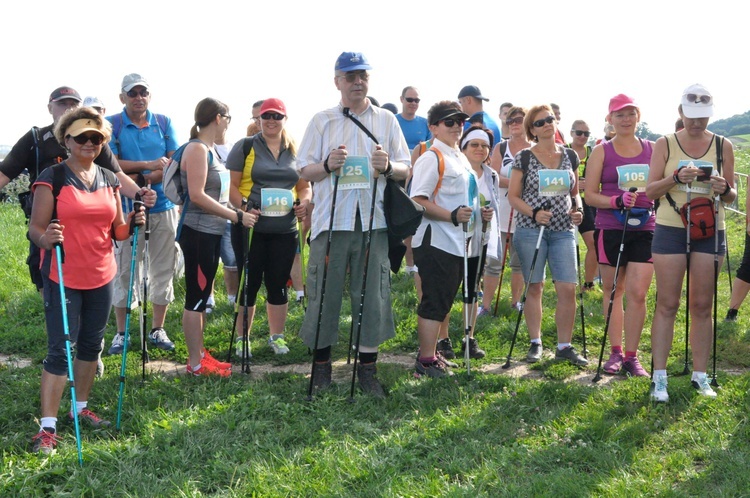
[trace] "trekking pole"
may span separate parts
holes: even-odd
[[[131,252],[130,273],[127,299],[125,329],[121,365],[119,384],[119,391],[116,424],[116,429],[120,431],[121,425],[121,418],[124,395],[126,366],[126,362],[128,347],[130,339],[130,329],[131,309],[133,294],[133,287],[137,256],[139,229],[141,227],[133,222],[133,234],[131,240]],[[133,203],[134,212],[138,213],[138,205],[143,206],[143,202],[136,199]]]
[[[468,222],[463,222],[462,226],[464,234],[463,271],[463,307],[464,329],[464,358],[467,371],[467,377],[470,377],[470,355],[468,343],[471,327],[469,313],[469,306],[470,302],[469,298],[468,281],[468,249],[470,239],[468,235]]]
[[[542,240],[546,225],[541,225],[535,248],[534,254],[532,260],[528,279],[526,279],[521,302],[518,310],[518,314],[514,333],[506,362],[502,367],[504,369],[510,368],[510,361],[520,325],[521,318],[524,310],[528,290],[536,264]],[[550,209],[546,203],[542,208],[544,210]]]
[[[71,404],[74,422],[78,460],[81,467],[83,466],[82,447],[79,418],[76,403],[77,399],[76,395],[73,363],[71,349],[71,341],[67,310],[67,301],[65,291],[63,275],[62,262],[64,258],[64,254],[61,243],[56,243],[54,246],[56,257],[62,315],[64,336],[65,336],[66,352],[68,367],[68,377],[71,393]],[[50,222],[59,224],[59,220],[54,219]]]
[[[315,370],[315,352],[318,348],[319,337],[322,320],[324,299],[325,295],[331,243],[332,239],[336,202],[339,180],[339,175],[334,172],[334,182],[331,205],[329,228],[327,237],[323,273],[321,281],[322,286],[320,296],[319,308],[318,313],[312,358],[311,372],[307,400],[312,401],[312,394]]]
[[[249,280],[248,276],[250,263],[249,254],[251,247],[254,230],[254,226],[248,229],[245,259],[245,270],[246,276],[244,280],[244,287],[243,291],[244,295],[243,317],[242,328],[243,326],[242,346],[241,373],[250,374],[249,361],[250,353],[249,332],[249,315],[248,306]],[[260,209],[260,205],[254,202],[251,209]]]
[[[360,304],[358,312],[357,321],[356,349],[354,357],[350,395],[349,401],[354,403],[354,394],[356,375],[360,344],[363,312],[366,294],[366,288],[369,265],[369,259],[372,237],[372,233],[375,214],[375,208],[379,175],[374,178],[373,186],[371,194],[372,198],[371,202],[369,224],[365,239],[364,264],[360,298]],[[352,350],[350,345],[349,351]]]
[[[689,337],[690,315],[689,311],[690,301],[690,270],[691,248],[691,236],[690,232],[691,228],[691,189],[692,191],[691,183],[688,183],[686,196],[687,212],[686,243],[686,287],[685,326],[685,351],[684,368],[680,375],[686,375],[690,373],[688,362],[689,358]]]
[[[238,288],[239,291],[244,292],[244,283],[245,283],[248,265],[247,252],[245,245],[246,237],[241,237],[241,253],[243,257],[242,262],[242,270],[240,273],[240,278]],[[236,300],[235,298],[233,322],[230,338],[230,345],[227,358],[227,363],[231,362],[232,349],[234,348],[234,344],[237,320],[239,315],[240,300],[241,294]]]
[[[584,298],[583,288],[581,276],[581,261],[578,226],[575,227],[576,251],[577,268],[578,278],[580,313],[582,331],[583,353],[584,358],[587,358],[585,319]]]
[[[307,306],[306,299],[307,301],[306,280],[305,270],[304,249],[304,245],[302,225],[298,218],[297,222],[298,236],[298,245],[300,257],[300,268],[303,290],[302,305],[305,312],[307,311]],[[300,205],[300,201],[298,198],[295,202],[296,205]]]
[[[142,382],[145,382],[146,368],[146,363],[150,362],[147,348],[146,339],[146,330],[148,302],[148,275],[150,264],[149,242],[150,234],[150,222],[149,209],[145,208],[145,215],[144,238],[144,248],[143,271],[141,301],[140,305],[141,309],[140,327],[142,370]]]
[[[476,307],[478,299],[479,282],[481,277],[487,251],[487,246],[485,239],[488,223],[483,220],[482,225],[481,245],[482,249],[477,266],[474,283],[472,299],[468,305],[469,309],[467,331],[466,329],[464,346],[465,352],[465,360],[467,367],[467,377],[470,377],[470,355],[469,342],[476,318]],[[484,208],[490,205],[489,201],[486,201]]]
[[[504,274],[511,236],[511,232],[510,232],[514,211],[511,207],[507,231],[506,232],[505,243],[503,251],[503,256],[501,265],[501,269],[498,286],[496,291],[494,309],[493,316],[497,316],[499,302],[501,290]],[[511,286],[512,288],[512,281]]]
[[[713,318],[713,326],[712,330],[713,336],[712,369],[713,371],[711,384],[714,388],[719,386],[716,376],[717,332],[718,295],[719,251],[719,231],[718,227],[719,211],[719,204],[720,198],[717,194],[714,199],[714,218],[715,222],[714,231],[714,275]]]
[[[601,367],[603,359],[604,350],[608,333],[616,290],[618,281],[621,258],[623,252],[628,223],[631,211],[631,207],[625,207],[625,216],[618,254],[616,262],[612,288],[608,305],[608,309],[602,339],[597,371],[592,381],[595,383],[601,380]],[[629,191],[634,194],[637,190],[637,187],[631,187]]]
[[[726,253],[725,257],[727,270],[728,282],[729,282],[730,296],[733,291],[733,282],[731,273],[729,249],[728,237],[725,237],[725,241]]]

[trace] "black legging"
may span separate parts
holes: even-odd
[[[183,225],[179,241],[184,257],[184,268],[186,289],[184,310],[201,312],[206,310],[206,303],[212,291],[214,279],[217,271],[220,257],[220,247],[222,235],[210,234],[195,230]]]
[[[745,282],[750,283],[750,237],[746,232],[745,237],[745,243],[743,257],[740,265],[736,273],[736,277]]]

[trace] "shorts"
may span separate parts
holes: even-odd
[[[651,250],[652,254],[661,254],[665,255],[678,254],[687,254],[686,228],[673,227],[657,224],[655,228]],[[691,252],[714,254],[716,241],[714,237],[700,240],[691,240],[690,249]],[[725,230],[718,230],[718,256],[724,256],[726,252]]]
[[[548,263],[553,280],[566,283],[577,283],[577,264],[574,231],[553,231],[545,228],[541,241],[533,274],[531,276],[531,266],[536,250],[536,246],[539,235],[540,229],[517,227],[513,238],[514,247],[519,255],[525,282],[538,283],[545,281],[545,267]]]
[[[499,277],[502,270],[502,259],[497,259],[488,255],[484,270],[484,275],[490,276]],[[512,238],[508,250],[508,254],[505,256],[507,265],[511,266],[512,273],[521,273],[521,263],[517,253],[512,243]],[[500,240],[501,244],[502,248],[505,243],[505,234],[501,234]]]
[[[237,262],[231,240],[231,231],[232,223],[227,223],[224,233],[221,240],[220,257],[225,270],[237,271]]]
[[[620,256],[620,265],[624,267],[628,262],[639,263],[652,263],[651,247],[653,236],[653,232],[649,231],[626,231],[624,241],[622,254]],[[594,234],[597,263],[610,266],[616,266],[623,234],[622,230],[606,230],[596,229]]]
[[[578,226],[578,233],[584,233],[589,232],[595,230],[596,208],[588,205],[582,197],[583,218],[583,222]]]

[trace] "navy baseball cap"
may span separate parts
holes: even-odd
[[[360,70],[371,70],[372,68],[363,54],[359,52],[343,52],[338,58],[335,65],[335,70],[346,72]]]
[[[72,88],[67,86],[63,86],[54,90],[51,94],[49,100],[50,103],[55,102],[66,99],[72,99],[81,102],[82,100],[78,92]]]
[[[489,101],[489,99],[483,96],[481,92],[477,86],[469,85],[462,88],[458,95],[459,99],[464,97],[469,96],[485,101]]]

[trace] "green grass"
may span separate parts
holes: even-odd
[[[122,432],[82,429],[84,468],[78,466],[72,426],[59,423],[64,442],[54,457],[41,458],[28,452],[39,414],[39,374],[46,347],[41,299],[28,282],[24,220],[17,206],[1,205],[0,214],[0,352],[33,360],[31,368],[0,367],[0,456],[0,496],[346,496],[662,496],[750,496],[750,430],[747,423],[750,410],[750,314],[744,306],[736,323],[719,322],[718,379],[722,387],[716,401],[696,397],[686,376],[670,378],[670,403],[656,406],[648,400],[648,379],[633,379],[592,385],[595,362],[582,381],[572,381],[582,371],[544,359],[525,379],[479,371],[480,367],[504,363],[517,318],[509,308],[506,281],[498,319],[479,319],[477,336],[488,357],[473,364],[471,381],[460,368],[452,379],[434,381],[414,379],[410,370],[396,364],[381,363],[380,376],[390,395],[383,402],[359,395],[349,404],[349,375],[312,402],[305,401],[308,380],[302,375],[278,371],[258,379],[237,373],[228,379],[196,379],[183,376],[151,375],[141,384],[138,353],[129,356]],[[392,277],[397,336],[382,347],[384,353],[411,354],[416,348],[416,298],[411,280],[402,274]],[[308,362],[307,349],[295,335],[304,314],[300,305],[291,304],[287,327],[291,354],[276,358],[266,344],[267,326],[262,300],[252,335],[254,365],[279,365]],[[116,417],[120,358],[105,356],[105,378],[96,381],[91,398],[92,407],[112,420]],[[208,319],[206,343],[214,352],[227,353],[232,312],[222,291],[217,293],[217,309]],[[600,290],[585,294],[587,343],[591,360],[597,356],[604,322]],[[185,362],[187,354],[179,324],[184,291],[179,283],[166,325],[178,347],[174,353],[153,351],[151,356]],[[732,272],[739,266],[744,242],[744,220],[733,214],[728,221]],[[684,312],[679,311],[669,371],[681,372],[684,360]],[[553,292],[547,287],[543,328],[546,346],[554,346]],[[455,342],[460,342],[462,327],[461,303],[456,300],[450,328]],[[722,320],[729,301],[728,278],[721,273],[718,314]],[[350,322],[343,319],[335,359],[345,359]],[[641,344],[644,365],[650,360],[650,313]],[[522,324],[514,358],[525,355],[525,328]],[[748,173],[750,154],[739,153],[737,170]],[[581,327],[577,324],[575,342],[581,345]],[[654,288],[649,295],[649,310],[654,310]],[[113,319],[107,333],[108,344],[114,332]]]

